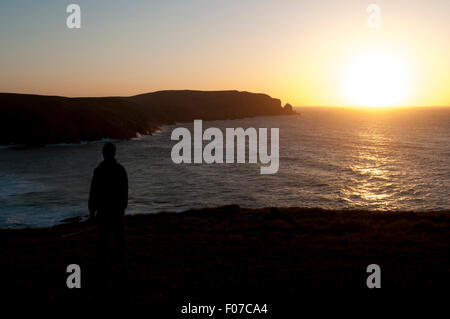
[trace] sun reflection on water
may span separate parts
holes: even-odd
[[[394,197],[395,197],[394,186],[391,178],[393,173],[391,169],[394,161],[391,156],[391,139],[382,132],[378,131],[366,131],[359,134],[360,144],[351,155],[352,159],[349,168],[352,174],[351,183],[344,186],[341,191],[342,199],[358,207],[385,207],[393,208]]]

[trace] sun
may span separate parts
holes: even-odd
[[[359,55],[353,58],[344,69],[341,78],[342,90],[347,102],[353,106],[374,107],[399,106],[407,98],[410,88],[410,77],[406,62],[391,52],[379,50],[373,50]]]

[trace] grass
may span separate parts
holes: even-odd
[[[229,296],[293,297],[307,293],[339,292],[351,295],[367,292],[366,281],[366,267],[371,263],[380,264],[382,271],[382,289],[389,292],[434,291],[448,287],[450,280],[450,216],[449,211],[435,212],[392,212],[338,211],[298,208],[280,208],[246,209],[232,205],[222,207],[188,211],[181,213],[166,213],[126,216],[126,265],[113,266],[109,272],[105,269],[98,270],[95,257],[95,229],[77,221],[48,228],[0,230],[0,270],[5,278],[2,284],[11,296],[39,298],[54,300],[77,298],[95,299],[99,295],[114,299],[151,300],[218,298]],[[73,263],[80,265],[82,272],[82,289],[66,289],[66,266]],[[110,273],[110,277],[100,285],[98,278],[101,273]],[[62,236],[86,229],[90,231],[67,237]]]

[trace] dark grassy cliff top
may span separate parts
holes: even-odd
[[[183,298],[191,300],[210,297],[260,296],[262,301],[274,296],[294,297],[305,294],[333,291],[341,293],[357,293],[366,291],[367,265],[375,263],[381,266],[383,291],[430,291],[448,287],[450,263],[450,211],[424,213],[404,212],[334,211],[317,209],[283,208],[245,209],[233,205],[223,207],[192,210],[181,213],[166,213],[126,216],[126,263],[124,267],[112,268],[112,282],[106,284],[108,297],[119,299],[125,297],[133,300]],[[42,229],[0,230],[0,272],[8,274],[1,285],[22,297],[36,294],[43,298],[96,298],[95,227],[76,222]],[[73,262],[79,264],[83,272],[83,290],[71,291],[65,287],[65,267]]]

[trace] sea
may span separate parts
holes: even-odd
[[[118,161],[127,169],[129,181],[129,205],[126,214],[150,214],[164,211],[181,212],[189,209],[234,204],[249,208],[262,207],[317,207],[327,209],[362,209],[374,211],[433,211],[450,210],[450,108],[435,108],[431,107],[392,109],[306,108],[297,108],[298,116],[277,116],[203,122],[203,128],[216,127],[225,132],[225,128],[279,128],[279,169],[276,174],[262,175],[260,171],[261,163],[207,164],[175,164],[171,157],[172,147],[178,142],[171,140],[172,131],[177,127],[185,127],[193,132],[193,122],[164,126],[155,134],[128,140],[115,140]],[[94,169],[102,160],[101,150],[105,140],[86,143],[47,145],[36,147],[16,145],[0,146],[0,228],[46,227],[61,223],[70,218],[88,215],[87,204],[91,177]]]

